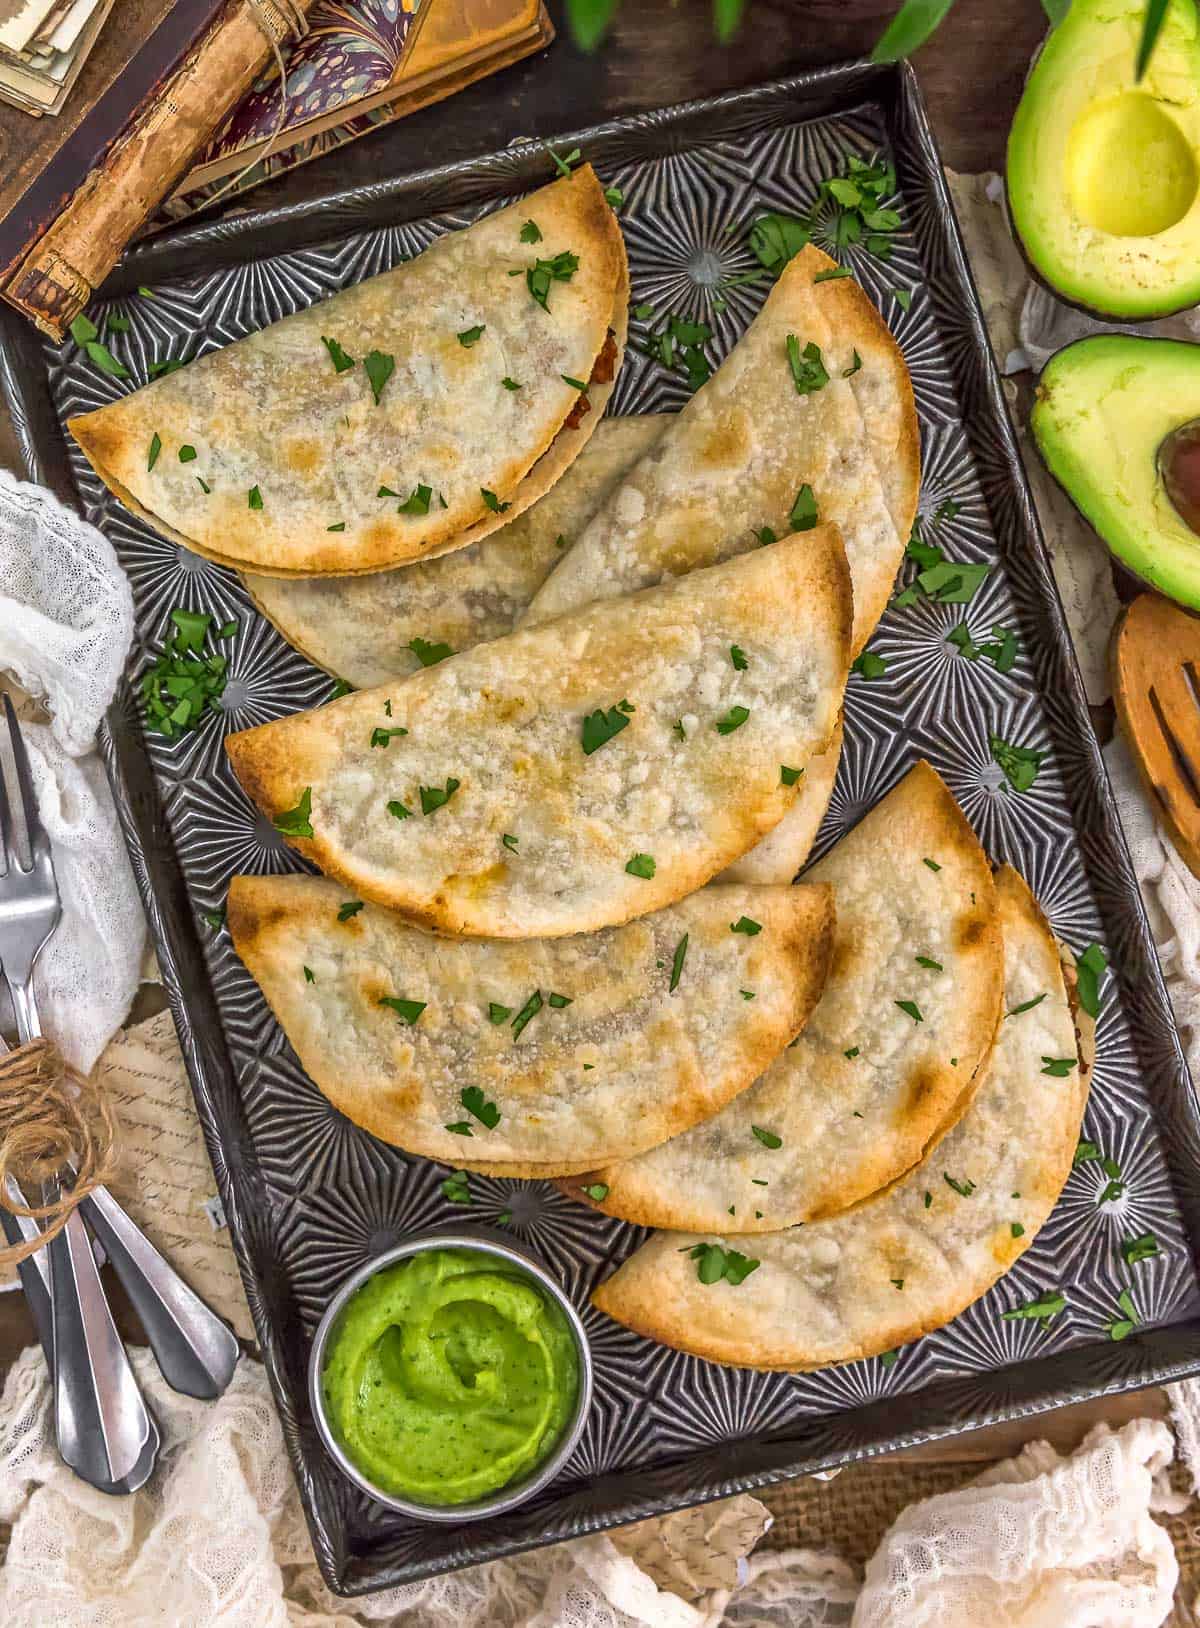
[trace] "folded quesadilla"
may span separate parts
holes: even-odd
[[[770,1232],[849,1208],[910,1168],[966,1105],[977,1068],[990,1049],[1001,1011],[1003,964],[992,877],[986,856],[948,789],[929,765],[921,761],[866,817],[807,873],[804,880],[832,884],[837,910],[834,956],[824,994],[804,1032],[753,1086],[714,1118],[638,1159],[591,1172],[577,1188],[606,1189],[598,1207],[630,1221],[667,1228],[734,1233]]]
[[[1072,1012],[1073,971],[1022,879],[1006,867],[997,876],[998,908],[1005,953],[1005,1019],[975,1095],[957,1125],[903,1179],[847,1214],[755,1239],[659,1233],[633,1255],[594,1295],[596,1306],[639,1333],[715,1361],[761,1368],[810,1369],[888,1351],[948,1322],[985,1292],[1035,1240],[1072,1168],[1093,1060],[1091,1024]]]
[[[451,553],[369,576],[288,578],[247,575],[244,580],[254,603],[288,641],[312,661],[358,689],[370,688],[417,670],[446,648],[453,653],[510,633],[550,571],[623,476],[652,445],[670,419],[665,414],[603,419],[570,467],[535,504],[482,541]]]
[[[573,1159],[636,1153],[715,1112],[798,1033],[821,992],[832,942],[833,902],[828,887],[713,888],[633,923],[591,934],[522,943],[447,942],[402,922],[394,913],[358,903],[333,881],[294,876],[237,876],[230,887],[227,919],[234,946],[256,980],[308,1073],[334,1106],[359,1125],[411,1152],[469,1167],[474,1154],[496,1162],[535,1161],[539,1173],[552,1174]],[[752,915],[759,931],[737,930]]]
[[[169,538],[224,565],[280,576],[372,572],[474,543],[536,500],[575,458],[604,410],[624,341],[628,278],[622,235],[593,170],[586,166],[465,229],[442,236],[414,260],[363,281],[68,423],[93,467],[127,507]]]
[[[593,930],[658,910],[700,887],[776,825],[794,802],[805,765],[831,740],[848,669],[851,604],[846,556],[834,527],[818,529],[621,600],[598,603],[550,624],[481,645],[397,682],[228,737],[226,746],[241,785],[299,851],[362,898],[381,903],[434,930],[499,938],[543,937]]]
[[[698,390],[566,554],[533,601],[526,622],[531,625],[598,598],[621,595],[823,521],[841,529],[851,567],[855,605],[854,650],[861,650],[885,607],[916,513],[919,479],[919,439],[912,388],[902,354],[864,291],[849,277],[815,282],[834,262],[811,245],[790,261],[754,322],[714,376]]]

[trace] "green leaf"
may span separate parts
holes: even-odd
[[[883,676],[887,669],[887,663],[876,653],[869,650],[864,650],[851,665],[851,671],[858,674],[867,680],[872,680]]]
[[[762,930],[761,924],[743,914],[738,920],[730,924],[730,932],[737,934],[742,934],[749,937],[757,936]]]
[[[128,334],[131,330],[131,324],[129,319],[118,314],[111,314],[106,318],[105,325],[106,331],[122,334]]]
[[[688,933],[684,933],[676,946],[672,961],[672,966],[669,984],[669,992],[674,992],[679,983],[686,957],[689,939]]]
[[[504,833],[501,840],[504,847],[513,852],[518,852],[519,838],[515,835],[511,833]]]
[[[624,868],[627,873],[641,879],[652,879],[656,871],[656,862],[651,855],[643,853],[635,853],[628,861]]]
[[[943,1171],[943,1179],[950,1188],[962,1197],[971,1197],[976,1188],[976,1184],[968,1178],[957,1179],[951,1176]],[[926,1208],[930,1207],[926,1203]]]
[[[788,517],[792,532],[802,532],[815,528],[819,518],[818,508],[812,488],[809,484],[805,483],[799,489]]]
[[[148,374],[151,379],[176,371],[185,365],[184,361],[178,359],[168,358],[166,359],[153,361],[148,364]]]
[[[394,357],[390,354],[384,353],[373,349],[364,359],[363,364],[374,398],[375,406],[379,405],[383,390],[395,367]]]
[[[1109,964],[1106,954],[1097,943],[1091,943],[1076,960],[1077,992],[1081,1007],[1093,1019],[1099,1015],[1099,994],[1100,982]]]
[[[1141,1235],[1121,1241],[1121,1252],[1126,1264],[1132,1266],[1144,1260],[1156,1257],[1160,1252],[1157,1239],[1151,1231]]]
[[[794,768],[781,764],[780,769],[781,784],[785,786],[795,786],[804,772],[803,768]]]
[[[581,734],[581,743],[584,754],[589,756],[627,727],[630,721],[627,710],[619,706],[615,706],[606,711],[599,709],[583,718]]]
[[[248,506],[251,511],[261,511],[264,506],[263,498],[259,486],[255,485],[248,491]]]
[[[501,1114],[495,1103],[487,1098],[479,1086],[469,1086],[462,1089],[460,1099],[462,1105],[470,1114],[487,1128],[492,1129],[500,1122]]]
[[[273,824],[278,831],[287,836],[312,837],[314,833],[311,823],[312,786],[306,786],[297,804],[294,808],[280,812],[273,817]]]
[[[390,800],[386,806],[387,812],[393,817],[399,820],[407,819],[412,817],[412,811],[399,800]]]
[[[1032,749],[1010,743],[991,733],[989,740],[992,757],[1002,770],[1014,792],[1025,794],[1036,782],[1044,755]]]
[[[914,957],[916,963],[927,970],[934,970],[940,972],[944,970],[943,964],[935,959],[919,954]]]
[[[390,728],[378,726],[373,729],[369,743],[371,748],[378,748],[387,749],[392,738],[403,737],[408,734],[407,729],[399,726]]]
[[[157,431],[153,433],[149,444],[147,462],[147,472],[151,471],[157,461],[162,449],[162,441]]]
[[[970,602],[989,573],[989,565],[947,561],[943,559],[920,572],[916,580],[919,587],[925,594],[947,604],[964,604]]]
[[[812,278],[814,285],[831,280],[836,280],[853,276],[853,267],[840,265],[833,268],[822,271]],[[861,359],[857,365],[861,366]],[[850,376],[844,373],[843,377]]]
[[[582,1190],[586,1196],[595,1202],[600,1203],[608,1196],[609,1190],[608,1184],[602,1183],[594,1183],[585,1186]]]
[[[1036,1007],[1047,998],[1047,992],[1043,992],[1032,998],[1019,1004],[1006,1013],[1006,1018],[1012,1018]]]
[[[739,29],[743,16],[745,0],[713,0],[713,25],[718,42],[723,45],[728,43]]]
[[[460,1170],[455,1172],[441,1182],[441,1190],[445,1198],[453,1203],[468,1204],[473,1203],[473,1198],[470,1190],[468,1173]]]
[[[378,1004],[396,1013],[407,1026],[415,1025],[428,1003],[400,997],[383,996],[379,998]]]
[[[1057,1058],[1043,1055],[1042,1059],[1043,1066],[1040,1072],[1044,1075],[1056,1078],[1065,1078],[1075,1069],[1078,1061],[1074,1058]]]
[[[772,212],[760,216],[754,223],[749,234],[749,249],[772,277],[778,277],[787,263],[809,243],[811,234],[807,223],[795,217]]]
[[[488,1009],[489,1022],[496,1026],[506,1023],[512,1015],[512,1008],[496,1002],[489,1002]]]
[[[551,992],[548,997],[548,1004],[553,1009],[563,1009],[573,1003],[573,997],[568,997],[557,992]]]
[[[905,0],[871,52],[871,60],[878,63],[894,62],[915,52],[935,31],[951,7],[953,0]]]
[[[356,366],[356,359],[348,354],[336,339],[321,335],[321,342],[326,348],[336,374],[351,370]]]
[[[354,916],[364,908],[364,903],[360,900],[349,900],[340,905],[337,914],[337,921],[345,922]]]
[[[745,653],[737,644],[730,646],[730,656],[731,662],[735,670],[743,671],[747,669],[748,663]]]
[[[752,1123],[751,1128],[753,1134],[760,1143],[770,1150],[776,1150],[782,1147],[782,1138],[772,1131]]]
[[[458,342],[465,348],[471,348],[476,345],[487,329],[485,324],[479,324],[457,333]]]
[[[405,501],[398,506],[398,513],[413,516],[423,516],[429,513],[432,488],[428,485],[419,483]],[[390,492],[386,495],[397,495]]]
[[[311,968],[305,965],[303,971],[305,981],[310,984],[315,983],[315,976]]]
[[[501,502],[493,491],[485,488],[480,488],[481,495],[485,508],[494,513],[503,513],[511,507],[511,502]]]
[[[543,235],[540,229],[531,218],[525,222],[520,231],[519,238],[521,242],[529,244],[537,243],[542,240]]]
[[[429,642],[419,637],[414,637],[409,643],[408,647],[417,657],[422,667],[427,668],[437,664],[454,654],[452,648],[445,642]]]
[[[1052,1291],[1034,1300],[1005,1312],[1001,1314],[1002,1320],[1029,1320],[1048,1321],[1062,1311],[1066,1304],[1065,1295],[1060,1291]]]
[[[906,313],[911,309],[912,299],[912,293],[908,290],[901,288],[894,288],[892,291],[894,297],[901,308]]]
[[[1150,62],[1168,11],[1169,0],[1146,0],[1142,31],[1138,49],[1135,70],[1135,80],[1140,82]]]
[[[504,388],[512,392],[518,391],[522,388],[521,384],[506,375],[501,381]]]
[[[535,990],[518,1013],[512,1024],[514,1040],[519,1037],[523,1030],[531,1020],[542,1008],[543,1003],[540,991]]]
[[[585,382],[571,376],[564,374],[559,375],[567,385],[585,394],[588,388]]]
[[[824,365],[820,348],[813,341],[801,348],[798,336],[788,333],[785,343],[787,356],[797,394],[805,395],[811,394],[829,384],[829,375]]]
[[[750,715],[748,709],[741,705],[735,705],[729,709],[728,713],[715,724],[716,732],[724,736],[731,734],[743,725],[748,719]]]
[[[197,452],[195,447],[189,444],[180,445],[178,452],[178,458],[179,462],[185,464],[195,460],[197,456]]]
[[[544,141],[542,145],[552,160],[556,169],[561,176],[568,177],[571,172],[571,166],[581,160],[582,156],[581,149],[577,146],[565,155],[560,155]]]
[[[625,200],[623,191],[618,187],[612,186],[604,189],[604,198],[614,212],[621,209]]]
[[[526,272],[527,287],[534,300],[548,311],[548,299],[551,286],[554,281],[570,281],[580,265],[578,256],[568,251],[562,251],[551,260],[538,259]]]
[[[736,1250],[728,1250],[717,1244],[701,1243],[688,1250],[690,1257],[698,1262],[697,1274],[702,1284],[711,1285],[723,1279],[736,1287],[760,1265],[758,1260],[748,1258]]]
[[[458,779],[452,777],[447,779],[444,788],[420,786],[418,790],[423,815],[428,816],[445,805],[459,788],[461,783]]]
[[[850,365],[842,371],[841,377],[844,379],[850,378],[860,370],[863,364],[857,349],[854,349],[852,353],[852,361]]]
[[[922,1023],[924,1019],[916,1002],[905,1000],[895,1000],[894,1004],[916,1023]]]

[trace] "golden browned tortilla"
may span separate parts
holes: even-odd
[[[575,458],[604,410],[623,346],[628,277],[622,234],[589,165],[435,243],[417,258],[283,319],[68,424],[91,464],[127,507],[168,537],[223,564],[281,576],[372,572],[474,543],[539,497]],[[540,235],[535,243],[521,241],[522,227],[531,220]],[[580,419],[582,384],[590,408]]]
[[[717,373],[695,394],[583,532],[537,594],[525,620],[535,623],[597,598],[625,593],[761,545],[762,537],[791,531],[797,495],[806,487],[820,519],[839,526],[850,563],[855,604],[854,650],[862,649],[886,604],[916,514],[919,480],[918,429],[911,382],[901,351],[862,288],[852,278],[814,280],[834,267],[830,258],[811,245],[789,262],[756,318]]]
[[[242,786],[305,856],[356,893],[438,931],[502,938],[546,937],[597,929],[660,909],[703,885],[777,824],[796,799],[799,772],[831,739],[848,668],[851,607],[845,552],[834,528],[820,528],[624,599],[603,601],[551,623],[482,645],[394,683],[229,737],[225,745]]]
[[[920,763],[805,876],[833,886],[837,908],[835,951],[825,992],[804,1033],[753,1086],[712,1119],[637,1159],[590,1173],[581,1186],[606,1188],[600,1207],[629,1221],[677,1229],[764,1233],[840,1211],[864,1199],[908,1169],[968,1102],[972,1079],[990,1047],[999,1017],[1003,970],[993,883],[986,856],[946,786],[928,764]]]
[[[985,1292],[1031,1244],[1049,1215],[1071,1169],[1088,1090],[1092,1053],[1090,1022],[1078,1036],[1061,951],[1022,878],[1006,867],[997,876],[998,909],[1005,959],[1004,1021],[974,1097],[957,1123],[920,1163],[889,1188],[847,1213],[761,1238],[659,1232],[593,1295],[597,1307],[641,1334],[715,1361],[759,1368],[810,1369],[892,1350],[949,1321]]]
[[[575,1159],[635,1153],[711,1114],[747,1085],[802,1027],[823,986],[832,941],[833,903],[828,887],[714,887],[639,921],[592,934],[520,943],[447,941],[405,924],[395,914],[351,899],[335,882],[308,876],[239,876],[229,888],[228,923],[234,946],[257,981],[309,1075],[334,1105],[359,1125],[409,1151],[471,1168],[475,1161],[533,1162],[538,1174],[556,1174]],[[753,937],[730,928],[751,913],[762,929]]]

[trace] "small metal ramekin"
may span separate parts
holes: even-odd
[[[447,1229],[425,1231],[365,1262],[340,1287],[326,1309],[317,1328],[309,1360],[308,1387],[311,1408],[321,1439],[341,1471],[371,1497],[393,1510],[421,1520],[445,1524],[462,1522],[510,1511],[546,1486],[565,1465],[582,1435],[593,1393],[593,1369],[590,1348],[581,1320],[565,1293],[530,1252],[490,1227],[465,1232]],[[430,1249],[457,1249],[493,1257],[527,1274],[562,1310],[574,1338],[578,1364],[579,1384],[574,1410],[553,1453],[529,1475],[497,1490],[493,1495],[466,1503],[442,1506],[417,1503],[389,1493],[370,1482],[344,1451],[333,1432],[326,1413],[321,1381],[325,1350],[335,1321],[347,1301],[368,1279],[398,1262]]]

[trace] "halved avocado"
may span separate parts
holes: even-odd
[[[1053,355],[1042,373],[1031,418],[1032,431],[1046,465],[1115,556],[1137,576],[1185,606],[1200,610],[1200,537],[1185,517],[1200,525],[1200,344],[1106,333],[1082,339]]]
[[[1031,72],[1010,132],[1007,157],[1007,186],[1012,221],[1031,266],[1066,300],[1105,315],[1130,319],[1162,316],[1200,302],[1200,27],[1195,0],[1170,0],[1157,45],[1141,83],[1134,77],[1146,0],[1073,0],[1066,17],[1050,35]]]

